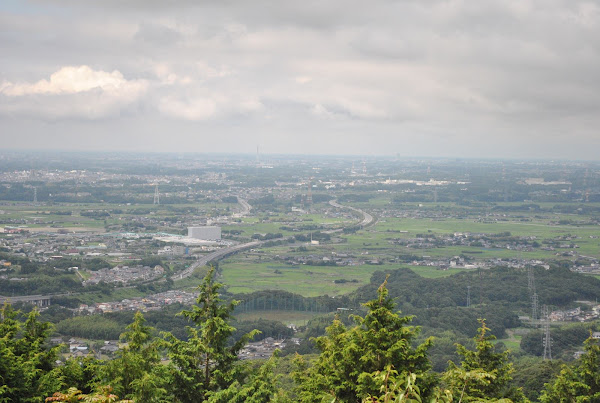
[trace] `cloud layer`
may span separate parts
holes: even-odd
[[[453,156],[597,158],[592,147],[600,145],[595,129],[600,123],[600,7],[597,2],[581,0],[510,0],[502,2],[447,0],[374,1],[288,2],[103,1],[52,0],[41,2],[9,2],[0,8],[0,44],[7,55],[0,60],[0,124],[8,131],[19,131],[23,136],[5,143],[13,148],[45,143],[45,139],[68,139],[73,148],[85,149],[94,147],[183,151],[220,151],[251,152],[259,143],[263,152],[352,153]],[[100,132],[119,141],[95,143]]]

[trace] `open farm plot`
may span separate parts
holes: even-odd
[[[287,325],[294,324],[298,326],[304,325],[312,318],[319,315],[323,315],[323,312],[307,312],[295,311],[273,310],[258,310],[250,312],[236,312],[235,316],[238,321],[252,321],[262,319],[279,321]]]
[[[377,250],[383,248],[395,248],[388,242],[394,238],[414,238],[421,234],[441,235],[462,232],[493,234],[509,233],[513,236],[520,236],[525,237],[534,236],[540,244],[545,240],[553,240],[559,237],[576,236],[577,238],[568,242],[578,245],[579,254],[600,257],[600,239],[596,238],[600,232],[600,228],[593,226],[551,225],[534,222],[496,222],[492,223],[478,222],[471,218],[467,219],[451,219],[435,220],[428,218],[421,219],[401,218],[386,218],[374,226],[345,237],[350,247],[365,250]],[[464,250],[481,253],[473,257],[488,258],[494,257],[501,258],[515,257],[518,253],[522,253],[524,257],[539,259],[552,257],[562,250],[550,251],[545,251],[541,249],[520,252],[512,250],[495,248],[489,249],[465,246],[449,246],[441,248],[428,248],[418,249],[402,247],[397,247],[405,253],[409,250],[416,254],[425,254],[433,256],[452,256],[461,254]]]
[[[309,297],[323,295],[328,295],[332,296],[345,294],[355,290],[360,286],[368,283],[371,275],[374,271],[381,270],[382,266],[345,266],[341,267],[331,266],[287,265],[276,262],[251,262],[234,259],[228,259],[220,263],[221,275],[220,280],[227,286],[227,290],[232,293],[244,293],[262,290],[283,290]],[[334,283],[335,279],[339,283]]]
[[[454,268],[443,270],[430,266],[410,266],[399,264],[340,266],[287,265],[279,262],[259,262],[237,257],[220,262],[221,276],[220,280],[227,286],[227,290],[232,293],[247,293],[262,290],[282,290],[302,295],[308,297],[323,295],[335,296],[349,293],[368,283],[372,274],[376,271],[389,271],[398,269],[402,267],[409,267],[418,274],[424,277],[431,278],[450,276],[463,270]]]

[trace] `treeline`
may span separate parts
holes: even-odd
[[[341,296],[334,299],[327,295],[314,297],[307,297],[281,290],[264,290],[251,293],[235,294],[230,297],[240,301],[234,311],[238,313],[260,310],[298,311],[309,312],[318,312],[327,313],[336,311],[339,308],[357,308],[361,305],[355,301],[351,300],[349,296]]]
[[[42,319],[55,323],[56,332],[62,336],[77,337],[95,340],[118,340],[119,336],[134,319],[134,311],[115,312],[100,314],[77,316],[73,317],[72,311],[57,306],[53,306],[47,311],[41,313]],[[185,308],[179,304],[172,304],[160,310],[146,312],[144,316],[147,323],[159,331],[164,332],[170,332],[178,338],[184,340],[188,339],[187,327],[190,322],[177,314]],[[293,336],[293,330],[278,321],[263,319],[249,321],[235,320],[236,329],[228,343],[233,343],[241,338],[245,334],[255,329],[261,332],[254,337],[255,342],[268,337],[279,338],[287,338]]]
[[[468,289],[470,287],[472,305],[478,305],[482,307],[503,304],[512,309],[528,311],[530,304],[530,299],[526,269],[495,267],[488,270],[484,269],[459,273],[446,277],[434,279],[424,278],[409,269],[401,269],[390,272],[388,283],[390,294],[396,298],[399,307],[403,312],[411,313],[416,309],[466,306]],[[600,280],[572,272],[567,267],[552,267],[548,270],[537,266],[534,270],[536,286],[540,305],[544,304],[557,307],[564,307],[576,300],[594,300],[600,293]],[[385,279],[386,273],[380,271],[374,273],[369,284],[360,288],[353,293],[353,297],[363,301],[376,295],[377,285]]]

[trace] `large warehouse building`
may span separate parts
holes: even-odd
[[[188,237],[190,238],[206,240],[221,240],[221,227],[215,226],[203,226],[201,227],[188,227]]]

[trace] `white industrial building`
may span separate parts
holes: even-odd
[[[188,237],[190,238],[206,240],[221,240],[221,227],[215,226],[200,226],[198,227],[188,227]]]

